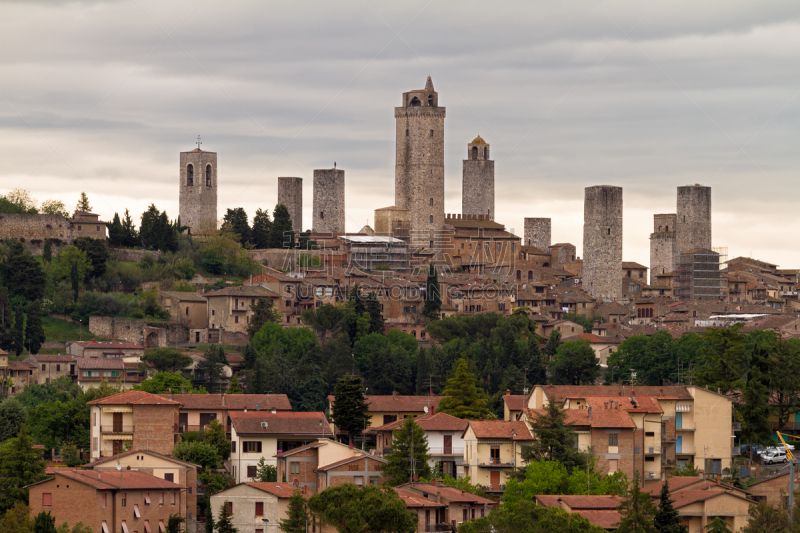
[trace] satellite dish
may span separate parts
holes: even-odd
[[[257,411],[260,411],[260,404],[256,404],[256,406],[255,406]]]
[[[116,466],[116,468],[119,472],[122,468],[121,465],[118,460]]]
[[[429,410],[428,406],[424,406],[424,412],[427,413],[429,412]]]

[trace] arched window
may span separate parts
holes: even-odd
[[[187,165],[187,186],[193,186],[193,166],[194,165],[191,164]]]
[[[211,178],[212,170],[211,165],[207,165],[205,175],[206,173],[205,179],[206,177],[206,186],[209,187],[211,186]]]
[[[406,129],[405,133],[408,138],[409,135],[409,131],[410,130]]]
[[[410,103],[410,106],[414,107],[422,105],[421,104],[420,100],[417,97],[413,97]]]
[[[434,199],[432,198],[430,198],[429,203],[430,206],[433,206],[434,204]]]
[[[529,281],[532,281],[533,279],[533,272],[530,270],[529,269],[527,276]]]
[[[477,146],[473,146],[471,150],[471,153],[472,151],[471,159],[476,160],[478,159],[478,150]]]
[[[323,220],[324,220],[324,211],[321,211],[320,214],[320,219]]]
[[[429,223],[433,224],[433,215],[430,215],[429,218]]]
[[[489,149],[487,145],[484,150],[484,159],[487,160],[488,160],[489,156]]]
[[[428,106],[433,106],[434,104],[434,99],[433,95],[429,95],[428,98]]]

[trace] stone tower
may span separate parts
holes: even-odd
[[[345,233],[345,173],[343,169],[328,169],[314,170],[313,183],[313,206],[312,231],[320,233]]]
[[[711,188],[699,185],[683,186],[677,188],[677,218],[675,226],[676,242],[675,253],[676,257],[685,252],[700,248],[710,250],[712,246],[711,229]],[[679,264],[676,258],[674,265]]]
[[[180,153],[179,213],[181,224],[189,227],[192,234],[203,230],[216,229],[217,225],[217,153],[200,150],[199,147],[191,151]]]
[[[494,161],[489,159],[489,152],[490,146],[478,135],[468,146],[468,158],[463,161],[462,184],[462,213],[466,215],[482,215],[490,220],[495,220],[495,194]]]
[[[296,177],[278,177],[278,204],[284,205],[288,209],[292,223],[292,229],[295,231],[303,231],[302,207],[303,189],[302,178]]]
[[[551,218],[524,218],[524,240],[523,245],[528,246],[533,246],[549,254],[551,245]]]
[[[583,251],[583,289],[594,297],[613,300],[622,297],[622,229],[623,199],[621,187],[603,185],[585,188]]]
[[[656,214],[654,217],[654,229],[650,236],[650,284],[655,285],[656,281],[654,276],[675,271],[675,256],[676,214]]]
[[[444,130],[445,108],[438,106],[438,95],[429,76],[424,89],[403,93],[402,106],[395,108],[396,134],[395,206],[409,210],[411,227],[411,246],[437,248],[441,246],[437,234],[444,226]]]

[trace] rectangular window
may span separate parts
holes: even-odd
[[[618,434],[609,434],[609,440],[608,445],[611,446],[618,446]]]
[[[646,437],[654,437],[654,432],[650,431],[646,431],[645,434]]]
[[[262,441],[242,441],[242,449],[243,453],[262,453]]]
[[[42,371],[45,371],[46,369],[46,365],[44,364],[42,364]]]
[[[129,533],[126,522],[125,520],[122,520],[121,523],[122,532],[125,533]]]
[[[159,532],[162,533],[166,533],[166,529],[163,520],[160,519],[159,522]]]
[[[646,458],[645,456],[645,461],[648,462],[654,462],[655,458],[656,457],[648,456]]]
[[[231,515],[233,514],[233,509],[232,502],[225,502],[225,504],[227,511],[228,514]]]
[[[57,364],[56,367],[56,371],[59,372],[60,370],[60,364]]]
[[[126,493],[122,493],[120,494],[121,502],[121,507],[125,507],[127,506],[126,497]]]
[[[239,316],[235,316],[234,319],[235,317],[235,323],[237,323],[238,325],[239,321]]]
[[[164,492],[161,492],[159,496],[159,506],[163,506],[164,504]]]
[[[231,444],[231,453],[236,453],[236,441],[232,441]]]
[[[174,482],[174,474],[172,473],[165,473],[164,476],[165,481]]]
[[[104,520],[101,525],[102,529],[102,533],[109,533],[107,522]]]
[[[147,493],[144,495],[145,505],[147,506],[151,505],[151,502],[149,493]]]
[[[379,484],[379,477],[377,476],[370,476],[369,479],[369,484],[374,486],[378,486]]]
[[[264,503],[262,502],[256,502],[255,507],[255,516],[258,517],[264,516]]]
[[[290,473],[293,474],[299,474],[300,472],[300,463],[298,462],[291,462],[290,465]]]
[[[140,518],[141,516],[140,510],[139,509],[138,504],[134,504],[134,517],[136,518]]]
[[[152,533],[151,526],[150,528],[149,520],[146,520],[144,521],[145,533]]]
[[[92,450],[95,451],[97,450],[98,446],[98,437],[93,437],[92,440]]]
[[[102,503],[102,507],[105,508],[107,507],[107,493],[102,493],[101,496]]]
[[[500,447],[495,446],[491,446],[490,452],[491,464],[500,464]]]
[[[252,466],[247,466],[247,477],[250,478],[256,478],[257,476],[257,468],[258,467],[250,465]]]
[[[171,492],[171,506],[175,506],[176,504],[176,492],[172,491],[174,492]]]
[[[212,309],[211,314],[213,316],[215,316],[215,311],[216,310]],[[213,330],[213,325],[212,328]]]
[[[354,484],[359,487],[363,486],[363,476],[354,476]]]
[[[45,506],[52,506],[52,494],[50,493],[43,493],[42,496],[42,505]]]

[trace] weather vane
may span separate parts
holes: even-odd
[[[200,150],[200,145],[202,144],[200,135],[198,135],[197,138],[197,142],[198,150]]]

